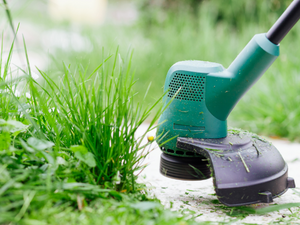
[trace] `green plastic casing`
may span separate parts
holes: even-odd
[[[176,147],[176,143],[177,137],[204,138],[222,138],[227,136],[227,118],[234,107],[241,98],[263,74],[275,60],[279,55],[279,45],[275,45],[267,39],[265,34],[256,34],[226,70],[221,64],[202,61],[183,61],[175,63],[168,71],[164,87],[164,91],[169,93],[164,98],[164,103],[167,108],[160,117],[157,131],[158,143],[163,151],[169,154],[184,157],[195,156]]]

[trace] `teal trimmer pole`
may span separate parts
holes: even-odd
[[[166,105],[170,104],[160,118],[157,134],[160,138],[158,142],[163,152],[161,159],[161,174],[175,178],[197,180],[206,179],[213,175],[215,188],[220,201],[228,205],[241,205],[259,202],[271,202],[272,198],[283,194],[287,189],[295,186],[293,179],[287,177],[287,166],[275,147],[264,143],[256,144],[259,142],[248,135],[242,140],[235,135],[227,133],[227,117],[240,99],[256,82],[272,64],[279,55],[279,43],[300,18],[300,0],[294,0],[287,9],[267,33],[255,35],[226,70],[221,64],[202,61],[184,61],[176,63],[171,67],[167,74],[164,90],[169,92],[164,99]],[[217,158],[209,149],[221,151]],[[232,201],[228,195],[236,194]]]

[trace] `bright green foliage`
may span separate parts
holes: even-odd
[[[43,150],[53,147],[55,156],[63,148],[71,153],[89,173],[81,174],[74,169],[71,178],[79,182],[86,182],[129,192],[135,192],[136,171],[142,169],[141,161],[148,153],[147,144],[142,146],[141,142],[148,131],[155,128],[154,124],[160,114],[161,110],[154,116],[148,128],[139,138],[135,136],[138,128],[147,118],[152,110],[162,97],[154,105],[138,104],[133,104],[133,92],[134,78],[130,68],[132,52],[129,52],[127,59],[123,60],[118,52],[112,57],[103,57],[99,64],[91,73],[87,73],[88,69],[81,66],[76,67],[73,73],[71,67],[64,66],[63,74],[57,77],[52,77],[40,70],[43,80],[38,83],[33,79],[26,47],[24,41],[25,56],[27,63],[27,70],[20,69],[25,75],[14,80],[12,79],[13,75],[9,69],[13,46],[11,48],[4,71],[1,75],[3,89],[0,94],[2,101],[0,105],[2,118],[0,127],[5,125],[14,138],[21,132],[21,137],[28,138],[27,144],[22,142],[23,147],[30,151],[39,150],[40,154],[49,159],[48,155]],[[4,132],[1,137],[1,149],[7,148],[6,141],[11,139],[8,134]],[[17,88],[23,91],[16,96]],[[112,61],[109,65],[106,61]],[[19,83],[23,84],[20,88]]]
[[[0,105],[1,103],[0,114],[1,118],[6,119],[8,119],[10,113],[16,110],[16,107],[14,107],[12,102],[12,98],[10,94],[13,90],[15,90],[16,85],[13,79],[9,81],[14,84],[10,85],[9,85],[5,82],[7,77],[9,73],[10,63],[12,55],[12,52],[15,40],[13,40],[7,59],[3,63],[3,33],[1,39],[0,61]]]
[[[41,222],[58,224],[57,214],[73,211],[72,217],[65,216],[65,222],[73,224],[81,220],[83,213],[74,211],[74,209],[85,210],[88,215],[93,211],[94,218],[86,220],[86,224],[103,218],[103,224],[117,224],[121,221],[134,221],[140,224],[162,222],[166,224],[175,224],[186,219],[169,212],[165,212],[163,206],[157,203],[146,202],[141,207],[139,201],[148,201],[143,186],[136,183],[136,177],[134,173],[141,168],[140,160],[148,154],[147,145],[142,146],[141,141],[149,130],[154,128],[154,123],[160,114],[157,114],[144,134],[138,140],[135,135],[138,128],[149,115],[154,106],[139,106],[134,108],[132,98],[133,77],[130,71],[130,59],[126,68],[117,52],[112,67],[104,68],[106,59],[88,76],[80,66],[78,72],[70,73],[70,67],[65,67],[65,74],[57,81],[40,71],[45,81],[45,86],[36,82],[32,77],[25,45],[24,43],[28,70],[19,69],[26,75],[15,80],[10,79],[13,74],[7,68],[1,76],[1,96],[0,145],[0,224],[10,222],[32,224],[36,215]],[[19,81],[23,81],[23,91],[19,96],[15,95]],[[125,194],[107,188],[122,190]],[[26,98],[26,91],[30,92],[30,96]],[[108,199],[103,202],[99,199]],[[11,50],[9,58],[13,55]],[[143,208],[148,209],[147,214]],[[56,219],[46,220],[52,217]]]
[[[144,136],[137,140],[135,134],[138,128],[148,117],[153,106],[144,109],[139,105],[134,108],[132,87],[134,83],[134,78],[130,71],[130,57],[127,66],[123,63],[117,51],[114,58],[110,57],[106,59],[90,74],[86,74],[87,68],[77,67],[73,73],[70,66],[64,66],[64,71],[63,75],[53,78],[40,70],[40,73],[45,80],[45,85],[37,85],[31,78],[28,83],[31,93],[31,97],[28,104],[32,106],[30,114],[37,119],[37,124],[42,134],[59,147],[71,148],[74,153],[74,156],[92,168],[91,172],[93,179],[89,181],[96,184],[103,184],[108,181],[109,183],[116,175],[120,176],[120,182],[116,188],[120,190],[126,189],[128,192],[134,189],[135,176],[134,172],[140,168],[139,161],[147,155],[145,151],[143,156],[139,151],[146,147],[141,145],[141,140]],[[106,67],[106,60],[113,60],[113,68]],[[153,120],[148,130],[153,128],[154,120]],[[155,115],[156,120],[159,114]],[[80,145],[80,147],[73,145]]]
[[[55,144],[49,141],[44,140],[40,140],[34,137],[30,137],[27,142],[28,142],[29,145],[33,148],[37,150],[44,150],[48,148],[52,148],[54,145]]]
[[[13,134],[11,135],[15,137],[20,133],[26,131],[28,129],[29,125],[25,125],[22,123],[18,121],[12,120],[8,120],[6,121],[2,119],[0,119],[0,129],[4,131],[7,131]]]
[[[83,146],[71,146],[70,149],[74,152],[74,156],[78,159],[85,163],[90,167],[94,167],[96,166],[96,162],[94,158],[94,155],[90,152],[88,152],[87,148]]]
[[[10,145],[8,144],[11,142],[11,138],[9,133],[4,131],[2,133],[1,131],[0,138],[0,150],[4,150],[9,148]]]
[[[85,166],[78,164],[78,161],[69,153],[62,150],[55,153],[53,149],[53,143],[32,137],[27,140],[17,139],[12,146],[12,138],[7,139],[5,145],[9,146],[0,150],[0,224],[60,224],[64,223],[69,224],[119,224],[123,222],[135,224],[177,224],[181,222],[183,224],[194,224],[194,222],[167,210],[158,202],[147,198],[146,194],[142,192],[137,192],[131,195],[122,194],[113,190],[104,189],[97,185],[76,182],[72,177],[75,171],[81,174],[85,174],[89,173]],[[76,152],[87,151],[82,146],[75,146]],[[5,141],[2,137],[4,130],[0,131],[1,143]],[[139,188],[143,189],[143,185],[139,185]],[[12,134],[7,133],[10,138]]]

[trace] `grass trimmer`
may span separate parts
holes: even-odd
[[[227,69],[217,63],[201,61],[184,61],[175,63],[167,73],[164,89],[168,94],[164,98],[166,109],[159,119],[158,135],[159,139],[158,143],[163,153],[161,155],[160,172],[167,177],[186,180],[203,180],[212,177],[217,197],[224,205],[235,206],[259,203],[268,203],[288,190],[296,186],[293,178],[288,177],[288,169],[287,165],[278,151],[273,145],[255,134],[238,130],[227,130],[227,117],[240,99],[244,95],[272,64],[279,55],[279,45],[281,41],[300,18],[300,0],[295,0],[291,4],[267,33],[255,35]]]

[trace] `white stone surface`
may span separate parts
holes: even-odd
[[[227,221],[235,219],[234,217],[227,216],[225,212],[230,212],[230,208],[220,209],[224,205],[212,203],[212,200],[217,200],[211,178],[203,181],[182,181],[168,178],[160,174],[159,169],[160,157],[161,151],[156,147],[147,157],[145,161],[148,165],[141,174],[139,180],[147,184],[150,189],[150,193],[160,199],[162,204],[169,208],[172,204],[172,210],[179,211],[185,210],[185,209],[194,211],[196,216],[196,221],[219,221],[217,222]],[[300,186],[300,175],[299,171],[300,167],[300,143],[292,143],[282,140],[270,140],[280,152],[287,163],[289,168],[289,177],[293,177],[296,181],[296,185]],[[271,222],[288,215],[297,210],[300,210],[296,208],[290,210],[286,209],[263,215],[255,215],[251,214],[243,219],[239,219],[237,223],[248,223],[263,224]],[[288,190],[285,194],[278,198],[275,198],[273,203],[269,204],[259,204],[251,207],[257,208],[266,207],[273,204],[296,203],[300,203],[300,188]],[[140,132],[144,131],[148,125],[143,125],[140,130]],[[155,135],[155,130],[149,134],[150,135]],[[296,224],[300,223],[300,221],[294,221]]]

